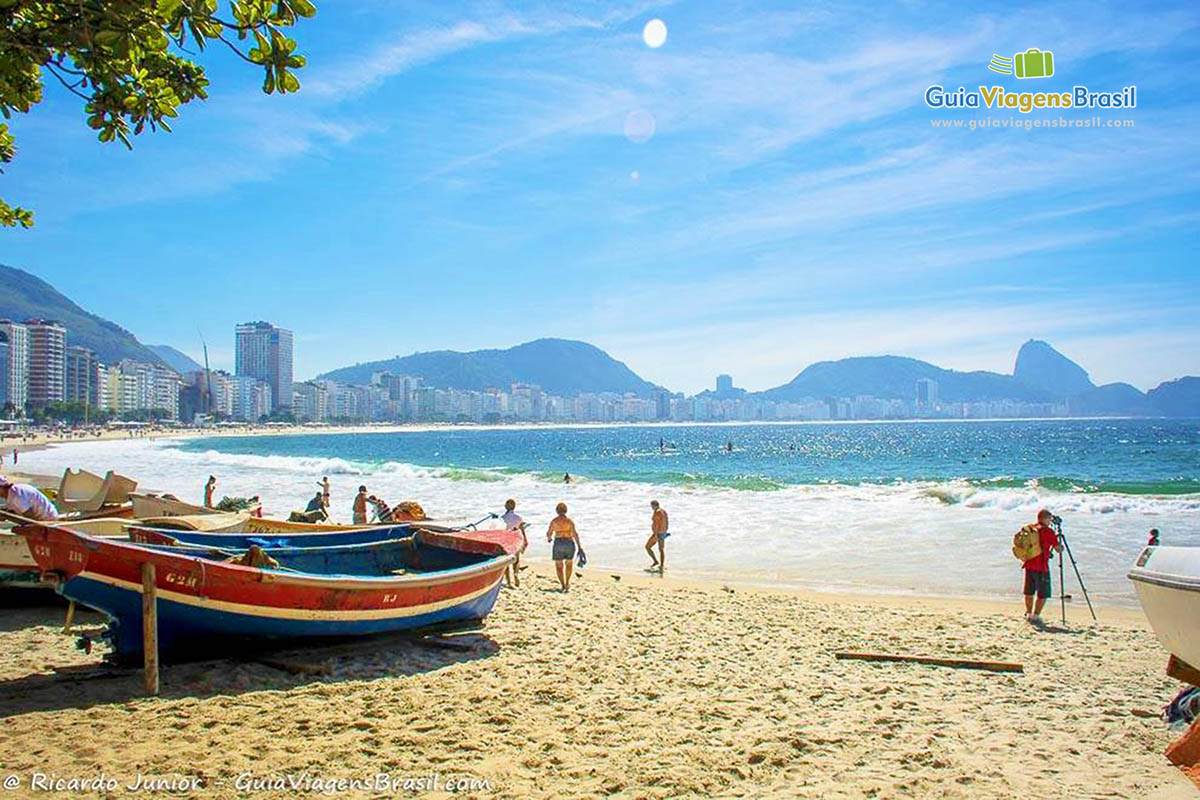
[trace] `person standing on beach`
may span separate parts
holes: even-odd
[[[358,492],[353,502],[352,514],[353,524],[360,525],[367,524],[367,514],[368,494],[366,485],[360,485]]]
[[[665,539],[670,536],[669,530],[669,521],[667,512],[661,508],[657,500],[652,500],[650,504],[652,510],[651,527],[651,534],[645,544],[645,549],[652,561],[652,570],[657,568],[660,574],[665,570]],[[658,554],[657,559],[654,552],[654,545],[657,544]]]
[[[322,489],[322,493],[325,499],[327,505],[329,501],[330,491],[330,483],[328,477],[324,476],[318,484]]]
[[[9,511],[34,520],[46,522],[58,520],[58,513],[56,508],[45,495],[34,486],[26,484],[16,484],[10,481],[7,477],[0,475],[0,500]]]
[[[574,565],[573,560],[580,540],[574,523],[567,515],[567,505],[561,502],[556,505],[556,517],[552,519],[547,530],[547,541],[552,543],[552,555],[562,592],[568,592]]]
[[[214,475],[210,475],[206,483],[204,490],[204,503],[205,507],[212,508],[215,506],[213,500],[217,481]]]
[[[521,517],[515,512],[516,504],[515,500],[510,498],[505,503],[505,511],[501,518],[507,530],[519,530],[522,537],[523,543],[514,561],[506,570],[505,578],[508,586],[519,586],[519,562],[521,554],[527,549],[528,543],[525,531],[526,525]]]
[[[1042,625],[1040,614],[1046,602],[1051,596],[1051,584],[1049,560],[1054,550],[1062,550],[1058,537],[1050,526],[1053,515],[1048,509],[1041,509],[1037,516],[1038,533],[1041,553],[1023,563],[1024,577],[1024,603],[1027,621],[1035,625]]]
[[[1160,534],[1157,528],[1150,529],[1147,544],[1149,546],[1158,546]]]

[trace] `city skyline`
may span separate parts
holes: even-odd
[[[400,17],[383,7],[328,3],[293,32],[309,60],[296,96],[263,97],[256,78],[216,52],[207,53],[213,100],[183,109],[171,136],[139,136],[131,153],[100,145],[78,119],[78,100],[52,84],[36,112],[13,119],[22,155],[5,170],[6,191],[38,210],[35,229],[1,231],[7,261],[26,266],[150,341],[199,355],[197,325],[212,343],[212,364],[234,367],[224,330],[247,318],[267,318],[297,333],[296,375],[312,376],[350,362],[437,349],[473,350],[551,336],[594,342],[654,381],[694,393],[735,365],[749,390],[781,384],[809,363],[851,355],[897,353],[957,368],[1005,369],[1013,341],[1046,337],[1089,364],[1098,383],[1124,379],[1145,390],[1170,377],[1200,372],[1199,281],[1189,256],[1200,213],[1193,177],[1200,157],[1187,143],[1197,118],[1193,40],[1200,16],[1191,4],[1153,4],[1132,15],[1030,4],[995,13],[982,5],[876,9],[862,30],[863,5],[805,11],[782,4],[734,10],[650,4],[599,9],[593,5],[549,9],[527,4],[416,6]],[[935,131],[922,95],[929,85],[1021,84],[986,70],[991,54],[1023,52],[1031,30],[1055,56],[1055,80],[1107,89],[1139,86],[1133,129]],[[454,325],[405,325],[379,297],[417,297],[453,312]],[[646,47],[640,29],[656,15],[670,32],[660,48]],[[192,243],[176,234],[182,219],[210,233]],[[154,303],[129,303],[130,285],[152,292]],[[1018,114],[984,110],[979,116],[1001,120]]]

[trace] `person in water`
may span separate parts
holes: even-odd
[[[1049,560],[1052,556],[1054,550],[1062,550],[1058,537],[1050,525],[1054,515],[1047,509],[1041,509],[1037,516],[1038,532],[1041,551],[1039,555],[1023,563],[1024,577],[1024,602],[1027,621],[1035,625],[1042,625],[1040,614],[1046,602],[1051,596],[1051,584]],[[1036,594],[1036,605],[1034,600]]]
[[[328,499],[331,493],[330,490],[330,483],[328,477],[324,476],[318,483],[322,490],[322,494],[326,497],[326,504],[328,504]]]
[[[352,514],[353,524],[362,525],[367,523],[367,513],[368,493],[366,485],[360,485],[358,492],[354,499],[352,509]]]
[[[527,526],[521,517],[515,512],[516,500],[509,498],[505,503],[505,511],[501,518],[507,530],[516,530],[520,531],[523,543],[513,563],[506,570],[505,577],[507,586],[519,586],[520,555],[527,549],[528,542],[525,530]]]
[[[204,505],[209,508],[214,508],[214,499],[213,501],[217,481],[214,475],[210,475],[206,483],[204,490]]]
[[[650,505],[652,510],[651,527],[651,533],[645,544],[645,549],[652,561],[652,569],[657,568],[660,574],[665,570],[665,541],[670,535],[669,530],[669,521],[667,512],[661,508],[657,500],[651,500]],[[654,547],[657,543],[658,557],[655,556]]]
[[[567,515],[567,505],[561,502],[556,505],[556,517],[552,519],[547,530],[547,541],[552,543],[552,555],[562,592],[568,592],[574,565],[573,560],[579,544],[579,537],[574,523]]]
[[[1152,528],[1149,532],[1147,546],[1159,546],[1159,532],[1157,528]]]
[[[564,484],[570,484],[571,482],[571,477],[569,473],[565,473],[563,477],[563,480]]]

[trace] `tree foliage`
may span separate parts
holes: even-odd
[[[191,58],[216,41],[244,60],[264,70],[263,92],[294,93],[301,86],[294,72],[305,66],[305,58],[296,51],[296,42],[283,31],[316,12],[312,0],[226,0],[223,12],[219,0],[0,0],[0,114],[9,120],[13,113],[26,113],[43,99],[43,79],[48,76],[84,101],[88,124],[103,142],[119,141],[131,149],[131,138],[149,129],[171,131],[169,119],[176,117],[180,106],[207,97],[208,82],[204,69]],[[0,201],[0,226],[33,225],[32,211]],[[0,163],[9,163],[16,154],[15,142],[6,123],[0,123]]]

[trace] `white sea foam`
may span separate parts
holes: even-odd
[[[1021,572],[1009,551],[1012,533],[1044,506],[1063,516],[1072,547],[1093,597],[1110,602],[1133,603],[1133,593],[1124,575],[1142,547],[1148,527],[1159,527],[1165,541],[1200,545],[1200,495],[1160,496],[1056,492],[1034,484],[1011,488],[958,482],[787,486],[774,491],[751,491],[699,485],[667,485],[581,479],[567,486],[537,474],[494,469],[423,467],[398,462],[370,463],[338,458],[232,454],[209,450],[180,450],[169,440],[77,443],[21,455],[20,468],[36,472],[60,472],[66,465],[102,473],[110,468],[141,479],[143,487],[171,492],[198,502],[208,473],[218,475],[218,495],[261,495],[268,515],[282,516],[306,503],[323,475],[331,479],[335,520],[349,521],[352,496],[360,483],[392,502],[415,498],[434,516],[476,519],[501,508],[506,497],[517,498],[520,512],[531,524],[532,557],[546,558],[548,549],[542,536],[556,502],[565,501],[578,525],[592,568],[634,569],[649,563],[642,548],[648,534],[650,498],[658,499],[671,514],[670,570],[677,575],[787,585],[820,586],[910,593],[1016,596]],[[1067,589],[1079,596],[1072,577]]]

